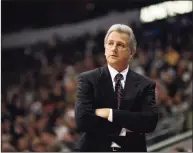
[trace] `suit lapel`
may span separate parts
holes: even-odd
[[[102,96],[107,98],[107,100],[105,102],[107,106],[111,106],[111,108],[116,108],[117,106],[116,99],[116,95],[113,88],[113,85],[109,70],[106,64],[105,66],[101,68],[101,74],[100,81],[99,83],[102,95]]]
[[[123,92],[123,98],[120,108],[123,108],[124,107],[124,103],[128,103],[126,104],[127,108],[125,109],[131,108],[131,107],[135,100],[139,90],[139,83],[138,79],[137,79],[132,71],[132,70],[129,69],[127,74],[126,79],[125,86]]]

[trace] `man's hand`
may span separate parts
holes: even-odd
[[[97,114],[95,115],[108,119],[110,111],[110,109],[108,108],[103,108],[99,109],[96,109],[95,113]]]

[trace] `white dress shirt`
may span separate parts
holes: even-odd
[[[114,90],[115,92],[115,83],[114,79],[115,77],[119,72],[113,68],[109,65],[108,66],[108,67],[111,77],[113,85]],[[121,72],[119,73],[123,75],[123,80],[121,80],[121,83],[124,90],[126,79],[126,78],[129,68],[129,64],[128,67],[124,70]],[[130,130],[128,130],[124,128],[123,127],[119,135],[120,136],[126,136],[126,132]],[[110,111],[108,119],[110,122],[113,122],[113,113],[111,108]],[[116,147],[121,148],[121,146],[120,146],[114,142],[112,142],[111,147]]]

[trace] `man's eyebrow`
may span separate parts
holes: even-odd
[[[110,41],[115,41],[119,43],[125,44],[125,43],[121,41],[111,40],[107,40]]]

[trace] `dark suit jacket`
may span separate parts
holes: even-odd
[[[155,83],[148,78],[138,74],[133,71],[129,69],[127,74],[126,81],[124,89],[123,99],[120,105],[120,110],[117,109],[117,104],[115,92],[114,93],[111,77],[107,65],[106,66],[82,73],[81,73],[78,79],[77,97],[77,101],[75,107],[75,116],[77,128],[82,134],[82,135],[74,151],[93,152],[102,151],[100,152],[110,151],[111,142],[113,141],[120,145],[124,151],[139,151],[147,151],[146,146],[145,133],[153,132],[155,128],[158,121],[158,116],[155,98]],[[99,117],[95,115],[95,108],[113,108],[113,122],[110,122],[106,119]],[[118,135],[123,127],[132,131],[134,132],[127,133],[125,137]]]

